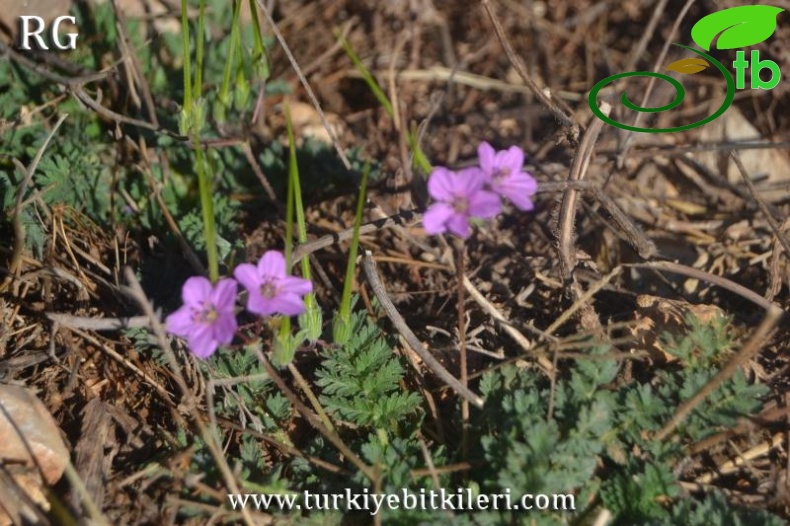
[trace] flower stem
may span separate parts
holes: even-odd
[[[295,210],[296,214],[296,226],[298,231],[299,243],[307,243],[307,224],[304,217],[304,205],[302,202],[302,186],[299,180],[299,165],[296,161],[296,141],[294,138],[293,125],[291,122],[291,109],[286,102],[285,109],[285,125],[288,132],[288,148],[289,152],[288,165],[288,191],[289,199],[293,198],[293,204],[289,200],[287,209],[288,219],[286,226],[291,223],[291,215]],[[310,279],[310,264],[308,258],[302,258],[302,277],[306,279]],[[290,266],[290,260],[288,262]]]
[[[292,240],[292,220],[293,208],[295,208],[299,244],[307,243],[306,222],[302,198],[299,171],[296,153],[296,147],[289,105],[285,103],[285,113],[289,147],[289,172],[286,235],[288,240]],[[300,325],[309,341],[314,342],[319,338],[322,330],[322,317],[321,312],[317,304],[315,292],[311,292],[304,297],[305,307],[305,312],[300,315],[299,320]],[[311,271],[308,256],[301,259],[302,271],[302,277],[311,281]],[[286,257],[288,270],[292,268],[291,253],[289,252]],[[291,242],[287,241],[287,248]]]
[[[192,105],[191,69],[191,54],[187,53],[190,47],[189,31],[188,8],[188,0],[182,0],[181,3],[182,18],[181,16],[184,57],[183,68],[184,96],[184,102],[183,107],[185,112],[190,112]]]
[[[457,252],[457,299],[458,329],[460,353],[460,380],[464,388],[468,388],[468,370],[466,336],[465,309],[464,305],[465,299],[465,289],[463,284],[465,272],[465,239],[459,239],[456,246]],[[461,402],[462,432],[462,441],[461,445],[462,453],[462,458],[466,461],[469,456],[469,431],[470,425],[469,420],[470,414],[469,404],[468,400],[464,398]]]
[[[196,43],[196,64],[195,79],[193,87],[194,99],[200,99],[202,92],[202,76],[204,56],[205,24],[205,0],[199,0],[199,4],[198,25]]]
[[[336,430],[331,420],[321,405],[317,397],[316,397],[309,384],[301,374],[297,367],[292,362],[288,364],[288,368],[297,383],[304,393],[323,424],[327,429],[330,432],[334,433]]]
[[[203,65],[205,1],[200,0],[199,5],[198,31],[196,41],[197,47],[194,84],[190,84],[192,80],[191,56],[188,51],[190,42],[189,35],[188,0],[182,0],[181,4],[182,12],[182,29],[184,49],[183,77],[184,81],[184,99],[182,111],[182,133],[189,134],[192,140],[195,152],[195,162],[198,180],[208,264],[209,277],[215,284],[219,278],[218,253],[216,241],[216,230],[212,194],[212,178],[200,140],[200,132],[204,121],[203,108],[200,102],[202,91],[202,71]]]
[[[235,58],[237,43],[236,35],[239,31],[240,23],[241,0],[235,0],[233,19],[226,64],[223,76],[223,80],[219,94],[219,102],[226,109],[230,107],[230,90],[231,76],[235,66]]]
[[[286,204],[286,215],[285,238],[284,243],[285,247],[284,254],[286,262],[286,273],[290,274],[292,264],[293,242],[293,221],[294,199],[294,182],[293,171],[298,168],[295,167],[295,153],[289,161],[289,176],[287,185]],[[280,366],[289,364],[293,358],[292,349],[293,340],[291,338],[292,326],[290,316],[280,316],[281,324],[279,330],[279,338],[281,342],[288,344],[289,348],[288,352],[281,356]],[[286,109],[286,120],[290,125],[290,120]],[[291,141],[291,149],[293,149],[293,141]],[[289,134],[289,139],[292,139],[292,134]]]
[[[219,260],[216,239],[216,230],[214,210],[212,195],[212,181],[209,173],[207,173],[203,149],[199,139],[199,132],[193,132],[193,142],[195,147],[196,159],[196,166],[198,174],[199,189],[201,204],[208,263],[209,277],[212,283],[216,283],[219,277],[219,270],[218,266]]]

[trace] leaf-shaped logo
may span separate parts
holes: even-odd
[[[692,28],[691,34],[693,41],[708,52],[716,36],[720,34],[716,48],[721,49],[730,49],[754,45],[764,41],[774,33],[777,24],[776,19],[778,13],[784,11],[782,8],[764,5],[750,5],[734,7],[713,13],[702,18]]]
[[[666,70],[677,72],[683,74],[695,74],[700,72],[707,68],[710,64],[705,60],[701,58],[688,58],[684,59],[678,60],[668,65]]]

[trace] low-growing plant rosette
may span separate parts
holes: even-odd
[[[213,355],[219,346],[231,343],[238,327],[235,310],[239,282],[248,292],[247,311],[264,316],[282,315],[295,316],[305,312],[304,296],[314,290],[310,280],[288,275],[285,257],[281,252],[272,250],[265,253],[256,266],[248,263],[241,264],[233,271],[236,279],[222,278],[214,285],[205,277],[197,276],[187,279],[182,288],[182,306],[166,318],[167,332],[186,339],[190,351],[198,358],[206,359]]]
[[[462,169],[456,172],[444,167],[434,167],[428,181],[428,193],[434,201],[423,215],[423,227],[428,234],[433,235],[450,232],[463,239],[468,238],[471,233],[470,219],[491,219],[501,212],[502,199],[510,200],[519,210],[530,211],[534,209],[532,198],[537,191],[538,185],[534,177],[524,170],[525,151],[515,145],[505,150],[497,151],[486,141],[478,146],[479,166]]]

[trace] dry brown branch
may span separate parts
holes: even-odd
[[[75,316],[67,313],[47,312],[46,315],[49,319],[69,329],[78,329],[100,331],[105,331],[118,330],[130,328],[145,328],[150,327],[150,322],[148,316],[139,316],[116,318],[99,318]],[[158,311],[156,316],[162,316]]]
[[[725,278],[689,266],[667,261],[658,261],[660,262],[638,263],[633,263],[623,264],[624,267],[661,270],[684,275],[694,279],[698,279],[704,281],[717,285],[743,297],[768,311],[774,307],[779,308],[776,304],[767,300],[758,294],[745,287]]]
[[[558,219],[558,247],[560,263],[560,276],[565,281],[569,281],[576,264],[576,251],[574,245],[575,220],[578,195],[576,188],[570,187],[564,191]],[[597,139],[604,123],[600,119],[595,119],[585,132],[570,170],[568,181],[573,182],[581,181],[585,175],[591,159]],[[602,103],[601,110],[604,114],[608,115],[612,108],[606,103]]]
[[[694,482],[698,484],[709,484],[714,480],[720,477],[733,473],[751,461],[766,455],[772,450],[782,446],[786,438],[784,433],[776,433],[768,440],[764,441],[759,444],[740,454],[736,457],[721,464],[716,467],[715,471],[709,471],[697,477]]]
[[[280,44],[313,106],[317,111],[321,121],[331,140],[333,146],[344,165],[347,170],[351,170],[351,164],[346,155],[345,150],[341,144],[334,129],[329,123],[313,90],[306,78],[285,39],[280,31],[271,14],[270,10],[262,0],[256,0],[256,2],[263,13],[275,36]]]
[[[784,250],[787,257],[790,258],[790,245],[782,232],[779,224],[772,214],[768,206],[760,196],[751,179],[737,152],[731,150],[730,154],[735,162],[744,181],[756,203],[765,216],[774,234]]]
[[[508,58],[520,77],[538,99],[558,121],[565,129],[567,136],[572,143],[577,141],[580,131],[579,126],[574,120],[571,113],[560,99],[555,99],[548,88],[540,88],[528,74],[524,65],[513,49],[496,14],[490,4],[489,0],[480,0],[492,23],[498,39],[503,47]]]
[[[527,353],[531,355],[533,352],[533,346],[531,342],[503,316],[499,310],[486,299],[474,285],[468,277],[464,276],[463,284],[470,295],[486,313],[494,319],[513,340],[517,344]],[[539,366],[549,375],[553,375],[555,369],[551,362],[545,356],[539,355],[537,358]],[[551,338],[551,334],[546,336]]]
[[[299,245],[294,249],[293,260],[294,265],[299,262],[301,258],[323,248],[331,246],[350,239],[353,235],[354,229],[350,228],[337,233],[325,235],[315,240]],[[380,219],[375,220],[360,227],[359,234],[362,235],[379,230],[383,229],[400,227],[406,222],[422,217],[413,211],[404,211],[394,215]]]
[[[395,327],[430,370],[436,374],[441,380],[458,394],[479,408],[483,407],[483,399],[471,391],[445,369],[424,346],[408,326],[389,298],[385,289],[378,275],[371,252],[367,251],[363,259],[363,268],[373,291],[385,312]]]

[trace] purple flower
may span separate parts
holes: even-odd
[[[497,195],[483,189],[487,181],[486,175],[478,168],[469,168],[461,170],[457,173],[443,167],[436,167],[432,172],[428,181],[428,189],[431,197],[437,201],[429,207],[423,216],[423,226],[428,234],[439,234],[448,230],[460,237],[466,239],[470,234],[469,217],[491,218],[497,215],[501,209],[501,202]]]
[[[513,145],[509,149],[496,152],[488,142],[482,142],[478,148],[478,153],[481,170],[485,173],[492,190],[500,195],[509,199],[518,208],[525,211],[534,209],[534,205],[531,198],[537,192],[537,182],[530,173],[523,171],[524,153],[522,149]]]
[[[286,262],[282,253],[278,251],[267,251],[261,258],[257,265],[247,264],[242,264],[236,267],[234,274],[236,278],[247,290],[249,294],[247,308],[250,312],[262,315],[282,314],[290,316],[298,315],[304,311],[305,307],[302,296],[313,291],[312,283],[308,280],[287,275],[286,270]]]
[[[214,287],[206,277],[190,277],[184,284],[182,290],[183,306],[166,318],[167,329],[170,333],[186,338],[190,349],[198,358],[205,359],[212,355],[220,344],[231,343],[237,328],[234,310],[237,286],[233,279],[221,279]]]

